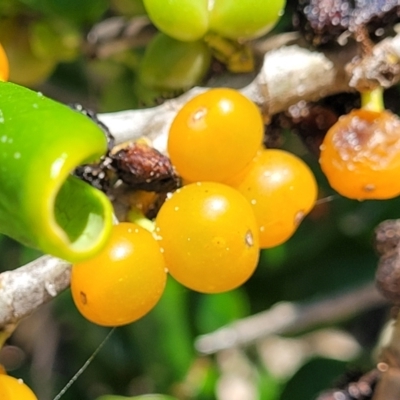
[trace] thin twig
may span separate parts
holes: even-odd
[[[200,336],[195,343],[196,349],[203,354],[212,354],[222,350],[238,346],[248,345],[257,340],[273,334],[291,334],[298,333],[325,323],[332,323],[350,318],[350,317],[368,309],[382,305],[387,302],[377,291],[373,283],[368,284],[353,290],[309,303],[298,303],[286,302],[278,303],[268,310],[237,321],[233,323],[208,334]]]
[[[114,326],[108,333],[107,335],[86,361],[83,365],[73,376],[62,389],[54,398],[53,400],[60,400],[61,398],[69,389],[82,374],[87,368],[97,355],[107,342],[116,329]]]
[[[152,24],[147,16],[138,16],[128,20],[125,17],[117,16],[105,19],[93,26],[88,33],[85,48],[85,53],[94,58],[103,59],[109,58],[115,54],[138,47],[142,47],[148,44],[158,31]]]
[[[351,42],[346,46],[338,48],[329,52],[320,52],[296,45],[285,46],[267,52],[264,56],[262,65],[259,72],[250,84],[241,88],[241,92],[258,104],[267,121],[271,115],[287,109],[292,105],[302,100],[307,101],[314,101],[339,92],[352,91],[379,83],[385,88],[397,83],[400,77],[400,34],[394,37],[386,39],[376,45],[372,56],[368,56],[362,59],[356,57],[359,51],[357,45]],[[142,110],[128,110],[119,112],[99,114],[99,119],[108,126],[118,143],[143,137],[149,138],[158,150],[165,152],[168,132],[171,123],[178,110],[191,98],[209,88],[195,87],[180,97],[166,101],[159,106]],[[224,79],[222,86],[230,81]],[[217,80],[213,85],[219,84]]]

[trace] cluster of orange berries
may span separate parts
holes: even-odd
[[[185,183],[183,187],[172,193],[162,206],[154,222],[154,228],[151,232],[134,223],[122,223],[114,226],[111,240],[100,254],[91,260],[73,266],[71,280],[72,295],[77,307],[86,318],[101,325],[114,326],[133,322],[150,311],[162,295],[166,281],[167,272],[185,287],[204,293],[219,293],[237,288],[250,278],[257,266],[260,249],[277,246],[290,238],[303,218],[313,208],[317,195],[317,184],[311,171],[305,163],[297,157],[285,151],[262,148],[264,122],[257,106],[236,90],[222,88],[209,90],[188,101],[178,113],[170,128],[168,143],[168,152],[173,164]]]
[[[270,248],[286,242],[294,233],[302,220],[314,206],[317,196],[317,184],[311,170],[301,159],[286,151],[262,148],[264,124],[260,111],[255,104],[234,89],[210,89],[195,97],[183,106],[171,125],[168,141],[168,152],[174,166],[185,183],[183,187],[173,192],[162,206],[154,222],[154,229],[148,230],[136,223],[126,222],[114,226],[111,237],[103,251],[94,258],[72,266],[71,289],[74,301],[81,313],[92,322],[105,326],[119,326],[133,322],[148,313],[157,303],[163,294],[168,273],[184,286],[203,293],[219,293],[237,288],[249,279],[257,266],[260,249]],[[321,147],[320,164],[332,187],[343,196],[360,200],[392,198],[400,194],[400,181],[397,176],[400,166],[400,119],[389,111],[369,109],[365,107],[342,117],[328,132]],[[0,373],[0,399],[8,400],[20,398],[36,400],[35,394],[20,380]],[[8,61],[0,45],[0,81],[8,78]]]

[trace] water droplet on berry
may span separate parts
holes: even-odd
[[[364,186],[363,189],[364,190],[368,192],[372,192],[373,191],[377,188],[376,187],[374,184],[368,184]]]
[[[193,129],[198,130],[202,130],[206,128],[207,124],[205,120],[205,119],[207,112],[207,108],[205,107],[201,107],[189,116],[188,123],[187,125]]]
[[[196,121],[197,121],[203,118],[206,114],[207,113],[207,109],[204,107],[202,107],[193,114],[192,115],[193,120]]]
[[[252,247],[254,244],[254,240],[252,232],[249,229],[246,233],[245,238],[245,242],[248,247]]]

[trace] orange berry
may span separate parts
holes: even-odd
[[[241,192],[248,200],[255,214],[259,229],[260,248],[268,248],[276,246],[288,240],[293,234],[304,217],[314,206],[317,195],[317,183],[311,170],[300,158],[286,151],[273,149],[268,149],[259,152],[247,168],[236,179],[231,181],[231,185]]]
[[[190,184],[176,191],[162,206],[157,216],[155,232],[160,242],[169,272],[177,281],[191,289],[205,293],[217,293],[231,290],[243,284],[253,273],[257,265],[259,253],[257,225],[250,205],[239,192],[228,186],[213,182],[202,182]]]
[[[38,400],[32,390],[21,380],[5,374],[0,374],[0,400]]]
[[[178,172],[188,182],[204,181],[212,181],[223,182],[239,172],[247,165],[256,154],[262,143],[264,126],[260,111],[253,102],[236,90],[223,88],[209,90],[188,101],[177,114],[171,126],[168,141],[168,152],[172,162]]]
[[[74,302],[81,313],[89,320],[97,324],[105,326],[117,326],[131,323],[148,313],[156,304],[162,295],[166,281],[166,274],[165,263],[158,244],[151,233],[138,225],[131,223],[121,223],[113,227],[110,240],[104,249],[95,257],[87,261],[73,265],[71,279],[71,289]]]
[[[380,112],[361,109],[357,109],[339,119],[328,131],[321,146],[320,165],[330,184],[337,192],[346,197],[359,200],[370,199],[388,199],[400,195],[400,181],[399,177],[400,165],[400,119],[389,111]]]
[[[9,77],[9,65],[8,58],[1,44],[0,45],[0,81],[7,81]]]

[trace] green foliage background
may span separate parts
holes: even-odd
[[[399,216],[400,200],[356,202],[336,196],[332,201],[318,205],[291,240],[279,247],[262,252],[258,269],[252,279],[240,289],[222,295],[202,295],[189,291],[170,279],[162,300],[152,312],[137,323],[117,329],[92,363],[64,396],[64,400],[89,400],[108,394],[131,396],[152,393],[162,393],[182,399],[205,400],[217,399],[216,390],[222,382],[221,355],[207,357],[199,355],[194,348],[195,338],[234,321],[267,309],[280,301],[310,301],[356,287],[373,279],[377,261],[372,245],[373,228],[382,220]],[[58,40],[49,41],[47,35],[28,33],[37,43],[36,57],[53,63],[50,74],[30,86],[64,102],[79,102],[100,112],[108,112],[156,104],[165,94],[144,87],[138,80],[138,69],[145,50],[143,46],[113,54],[105,59],[92,58],[88,51],[82,51],[83,38],[91,27],[105,18],[113,16],[132,17],[143,13],[140,0],[2,0],[0,7],[0,42],[8,40],[2,26],[10,21],[28,21],[28,25],[41,22],[44,32],[53,29],[61,40],[73,34],[75,42],[63,51]],[[75,309],[68,290],[22,323],[0,354],[0,360],[14,376],[21,377],[31,386],[41,400],[52,399],[99,345],[109,330],[89,323]],[[334,383],[337,376],[350,368],[369,369],[373,364],[371,353],[386,315],[385,308],[370,311],[334,326],[351,334],[363,346],[357,357],[349,363],[332,359],[310,358],[293,374],[284,378],[274,376],[263,363],[258,347],[253,345],[241,353],[251,371],[249,378],[260,400],[307,400]],[[6,237],[0,237],[0,270],[13,269],[37,257],[37,251],[23,247]],[[322,197],[333,194],[314,159],[291,132],[285,132],[283,146],[303,157],[317,174]],[[290,14],[295,2],[288,2],[288,11],[273,33],[290,29]],[[27,62],[22,68],[29,74],[31,65]],[[104,396],[101,400],[115,400],[119,398]]]

